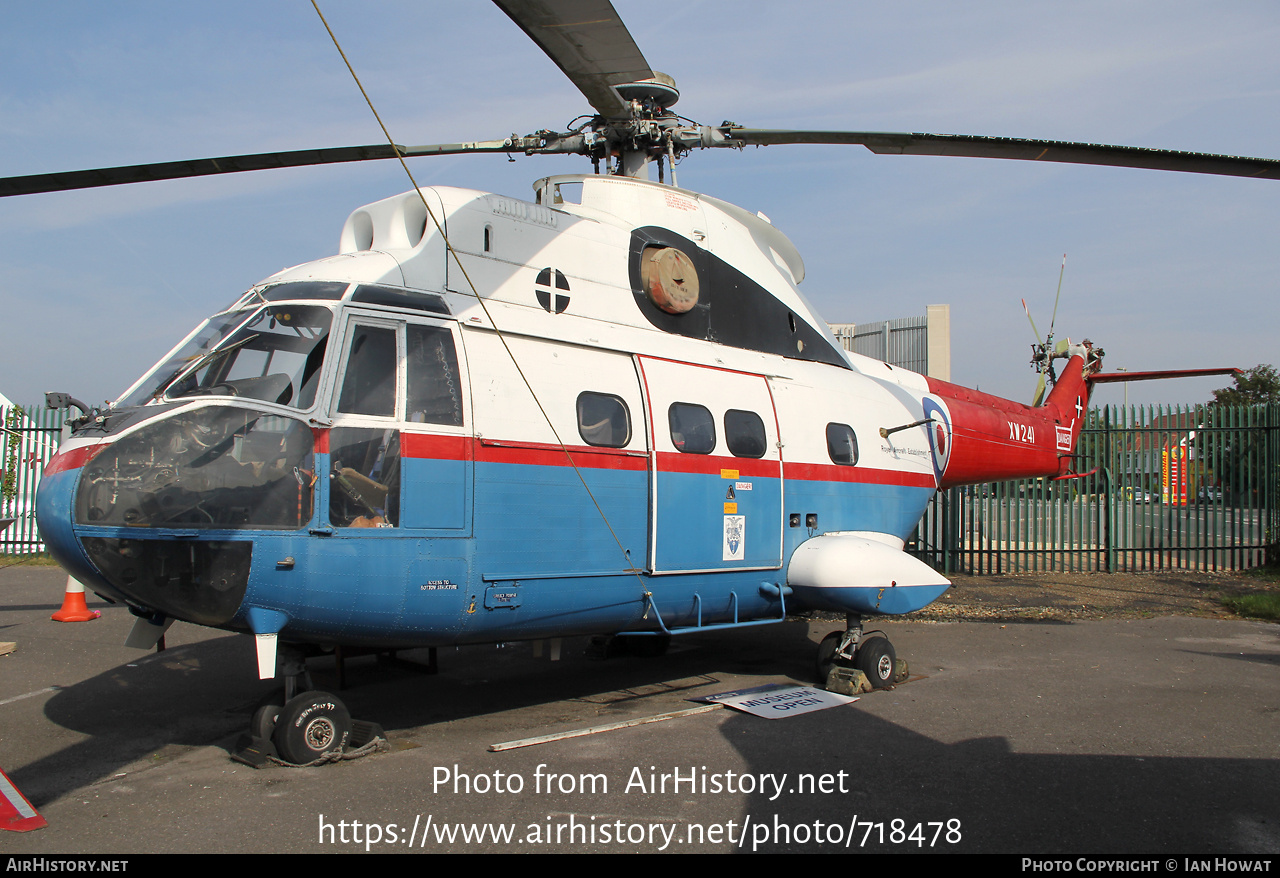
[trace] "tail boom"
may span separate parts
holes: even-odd
[[[1065,475],[1071,472],[1071,461],[1083,424],[1091,387],[1088,377],[1100,367],[1100,360],[1086,348],[1077,346],[1044,404],[1034,407],[930,378],[928,382],[931,393],[945,400],[952,420],[951,452],[938,488],[1032,477]]]

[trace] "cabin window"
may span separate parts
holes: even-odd
[[[724,416],[725,439],[730,452],[734,457],[751,458],[762,458],[768,449],[764,422],[755,412],[729,409]]]
[[[487,223],[483,229],[483,252],[488,253],[492,251],[493,241],[493,227]]]
[[[858,458],[858,447],[856,437],[851,427],[847,425],[836,423],[829,423],[826,428],[826,436],[829,455],[832,461],[839,465],[856,465]]]
[[[396,527],[399,522],[400,476],[400,433],[395,429],[334,427],[330,433],[330,523],[338,527],[367,528]]]
[[[716,440],[714,420],[709,410],[700,405],[676,402],[669,407],[669,424],[672,444],[679,451],[687,453],[709,454],[715,449]]]
[[[338,407],[342,413],[388,417],[395,417],[396,408],[397,342],[395,329],[356,324],[349,341],[349,350]]]
[[[629,411],[624,401],[618,396],[584,391],[578,396],[576,405],[578,430],[581,437],[588,445],[603,447],[622,448],[629,444],[631,436]]]
[[[463,425],[462,396],[457,357],[452,334],[448,328],[410,324],[407,328],[407,418],[410,422],[459,426]]]

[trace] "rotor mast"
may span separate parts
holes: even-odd
[[[655,71],[653,76],[636,82],[618,85],[613,88],[626,102],[630,114],[624,119],[606,119],[598,116],[593,121],[597,133],[603,134],[604,148],[616,158],[615,175],[647,179],[649,160],[669,156],[674,160],[673,132],[681,126],[680,119],[668,110],[680,97],[673,77]]]

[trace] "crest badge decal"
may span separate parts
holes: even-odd
[[[739,515],[724,515],[724,528],[722,560],[728,561],[745,559],[745,516]]]

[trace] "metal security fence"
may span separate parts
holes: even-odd
[[[1225,408],[1210,406],[1103,408],[1090,411],[1077,451],[1076,471],[1086,476],[1063,480],[1035,479],[956,488],[938,493],[920,524],[912,551],[940,571],[994,574],[1039,571],[1085,571],[1130,572],[1161,569],[1236,570],[1280,562],[1280,512],[1280,406]]]
[[[42,472],[57,450],[65,413],[41,407],[0,407],[0,474],[0,523],[8,522],[0,531],[0,553],[25,553],[43,551],[44,547],[38,532],[35,519],[36,493]]]
[[[1280,561],[1280,406],[1231,407],[1107,407],[1091,411],[1077,450],[1076,471],[1088,475],[1068,480],[1037,479],[970,486],[939,492],[933,499],[908,549],[943,573],[995,574],[1037,571],[1139,571],[1163,569],[1239,570]],[[35,496],[41,474],[56,451],[66,413],[38,407],[0,407],[0,487],[0,521],[11,522],[0,533],[0,553],[24,553],[44,550],[35,522]]]

